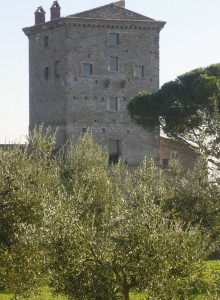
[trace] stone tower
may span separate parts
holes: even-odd
[[[35,125],[43,124],[51,127],[54,131],[58,126],[58,145],[62,146],[70,137],[74,142],[81,135],[89,130],[98,142],[108,147],[110,155],[110,161],[116,162],[119,158],[131,165],[136,165],[147,155],[159,162],[159,129],[152,134],[132,122],[127,112],[128,100],[142,90],[153,92],[159,88],[159,34],[165,23],[136,13],[125,8],[125,1],[120,1],[65,17],[60,17],[60,7],[58,1],[53,1],[51,9],[51,20],[46,22],[44,9],[40,6],[35,13],[35,25],[22,29],[29,39],[29,91],[30,95],[29,104],[29,130],[33,129]]]

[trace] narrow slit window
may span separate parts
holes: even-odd
[[[58,78],[59,78],[61,73],[60,72],[60,61],[55,61],[54,65],[54,69],[55,77]]]
[[[47,48],[49,45],[49,37],[48,36],[44,36],[44,48]]]
[[[118,57],[112,57],[114,56],[110,57],[110,71],[115,71],[113,72],[118,71]]]
[[[44,79],[47,80],[49,79],[49,68],[47,65],[44,69]]]

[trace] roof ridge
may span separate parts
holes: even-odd
[[[116,4],[113,4],[119,2],[118,0],[117,2],[113,2],[108,4],[103,5],[90,9],[83,11],[73,14],[69,15],[72,16],[77,16],[79,14],[85,13],[99,9],[107,6],[114,5]]]
[[[120,8],[125,8],[125,0],[120,0],[116,2],[113,3],[116,5],[122,7]]]
[[[126,8],[116,4],[122,2],[120,1],[115,1],[117,2],[113,2],[106,5],[104,5],[87,10],[73,14],[66,16],[69,17],[78,17],[87,18],[91,18],[91,14],[90,16],[87,14],[92,13],[104,9],[118,7],[116,8],[122,12],[126,12],[124,13],[131,16],[133,15],[135,19],[135,16],[139,18],[137,20],[147,21],[145,20],[151,21],[155,21],[157,20],[148,17],[136,12],[130,10]],[[105,17],[102,18],[104,19],[108,19],[107,16]],[[94,19],[98,18],[100,17],[94,17]],[[123,18],[118,18],[121,19]],[[111,19],[110,17],[109,19]],[[113,19],[115,19],[114,17]],[[125,19],[127,19],[126,17]],[[132,20],[132,17],[131,18]]]

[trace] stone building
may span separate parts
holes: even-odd
[[[74,142],[81,135],[89,130],[98,142],[108,147],[110,155],[110,161],[117,161],[119,157],[130,165],[136,165],[142,161],[145,156],[149,156],[159,163],[160,159],[160,140],[159,127],[154,133],[150,133],[133,123],[127,112],[127,106],[129,99],[141,91],[145,90],[153,92],[159,89],[159,34],[166,22],[155,20],[129,10],[125,8],[125,1],[120,1],[79,13],[64,17],[60,16],[60,4],[54,0],[50,12],[51,16],[50,21],[45,21],[45,10],[39,6],[35,13],[35,25],[23,29],[29,40],[29,129],[32,130],[36,125],[43,124],[54,130],[58,127],[58,145],[63,146],[70,137]]]
[[[168,138],[164,137],[160,137],[160,164],[163,169],[169,168],[169,163],[171,159],[177,159],[181,164],[183,173],[184,173],[193,168],[199,156],[195,151],[187,145],[182,142],[178,141]]]

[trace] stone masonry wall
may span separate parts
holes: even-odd
[[[130,99],[142,90],[153,92],[159,88],[159,34],[161,27],[154,21],[146,17],[147,21],[88,19],[69,16],[24,29],[29,39],[30,99],[30,129],[42,123],[46,126],[50,126],[53,132],[59,126],[58,146],[62,146],[70,137],[75,143],[79,136],[88,131],[92,132],[97,141],[107,147],[110,140],[118,140],[120,147],[120,157],[130,165],[138,165],[146,155],[152,157],[159,163],[160,151],[160,144],[159,129],[155,129],[155,133],[150,133],[132,122],[127,111],[127,105]],[[110,57],[118,57],[118,71],[110,71]],[[118,34],[119,42],[115,46],[110,45],[108,36],[112,33]],[[92,74],[83,74],[83,64],[92,64]],[[143,75],[138,78],[134,75],[136,66],[143,67]],[[111,98],[117,98],[117,109],[110,109]]]
[[[188,170],[193,169],[195,163],[198,157],[198,155],[190,148],[186,145],[180,142],[167,138],[161,137],[160,142],[160,156],[161,166],[163,166],[163,160],[178,159],[182,165],[183,170],[184,172]]]
[[[66,32],[68,40],[67,49],[67,82],[66,86],[67,106],[67,138],[73,137],[76,140],[78,136],[82,134],[85,128],[91,131],[99,142],[108,145],[108,140],[120,140],[121,150],[121,158],[131,164],[137,164],[141,162],[145,155],[153,157],[158,161],[159,159],[159,129],[152,135],[142,128],[133,123],[128,115],[127,109],[127,105],[131,97],[135,96],[139,92],[145,90],[151,92],[157,90],[159,85],[159,33],[155,30],[148,29],[134,30],[115,25],[112,29],[109,21],[105,21],[104,27],[90,27],[74,26],[69,28]],[[114,46],[109,46],[108,41],[108,33],[117,33],[119,36],[119,44]],[[108,107],[108,102],[111,97],[118,97],[118,111],[110,111]],[[82,63],[87,63],[92,64],[93,72],[89,77],[82,74]],[[110,71],[110,56],[118,57],[118,71],[114,72]],[[134,73],[135,66],[144,66],[144,76],[141,78],[135,78]],[[86,26],[88,22],[84,20]]]
[[[63,33],[63,29],[55,29],[57,30],[44,31],[31,36],[29,39],[29,92],[30,96],[29,103],[29,127],[31,131],[36,125],[44,124],[46,127],[51,126],[53,132],[59,126],[59,139],[58,144],[62,144],[65,143],[66,137],[66,105],[65,82],[65,65],[60,63],[59,64],[59,69],[60,75],[55,75],[55,64],[61,60],[63,61],[66,55],[65,42],[65,36]],[[48,77],[46,80],[44,72],[48,66]],[[43,41],[46,37],[48,40],[48,45],[46,48]]]

